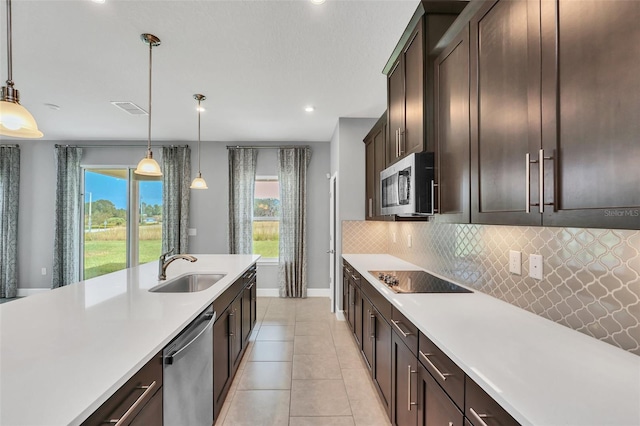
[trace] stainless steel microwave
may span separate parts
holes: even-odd
[[[434,154],[429,152],[411,154],[392,165],[380,173],[381,211],[382,215],[417,216],[435,214]]]

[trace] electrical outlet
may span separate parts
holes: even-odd
[[[412,237],[409,233],[407,241],[407,245],[410,249],[412,246]]]
[[[197,229],[195,228],[188,228],[188,236],[196,236],[197,234]]]
[[[535,279],[539,280],[543,280],[543,256],[536,254],[531,254],[529,258],[529,276]]]
[[[521,275],[521,266],[522,262],[521,253],[520,251],[510,250],[509,255],[509,272],[516,275]]]
[[[42,276],[46,276],[47,272],[47,268],[46,267],[42,267],[44,268],[41,268],[41,274]]]

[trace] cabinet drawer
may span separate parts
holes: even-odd
[[[419,333],[419,348],[418,357],[423,366],[427,369],[444,390],[460,409],[464,409],[464,395],[465,375],[463,371],[452,361],[429,339],[424,334]]]
[[[82,425],[85,426],[101,425],[110,420],[115,419],[123,419],[123,425],[129,425],[142,411],[146,412],[143,417],[156,418],[156,416],[151,413],[157,409],[157,404],[149,405],[151,401],[158,401],[153,397],[160,390],[159,395],[162,395],[162,354],[161,352],[156,355],[119,389],[88,418]],[[162,415],[160,410],[160,420]]]
[[[437,426],[441,425],[460,426],[464,426],[464,417],[462,412],[436,382],[432,375],[423,367],[419,365],[419,371],[420,377],[418,393],[419,397],[418,414],[418,426]]]
[[[411,322],[399,311],[394,307],[392,307],[392,313],[391,324],[394,331],[403,341],[415,356],[418,350],[418,331],[416,326]]]
[[[364,294],[368,297],[372,304],[377,310],[384,318],[388,322],[390,322],[391,316],[391,303],[381,294],[375,288],[370,282],[363,278],[361,282],[361,288]]]
[[[506,426],[519,425],[519,423],[514,419],[496,402],[487,394],[472,380],[468,376],[465,379],[465,415],[470,422],[475,426]]]

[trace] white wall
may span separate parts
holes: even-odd
[[[53,251],[53,240],[55,197],[55,180],[54,145],[61,141],[28,141],[19,143],[21,150],[21,165],[18,240],[18,285],[19,289],[50,288]],[[228,253],[228,160],[225,142],[202,142],[202,173],[209,186],[208,190],[191,192],[190,228],[196,228],[198,234],[189,238],[190,253]],[[328,208],[329,202],[327,174],[330,169],[330,143],[306,143],[312,147],[312,158],[309,166],[308,197],[308,260],[309,288],[328,288],[329,274],[329,262],[326,252],[329,239]],[[86,148],[83,153],[83,165],[135,166],[140,158],[144,155],[146,146],[141,143],[140,147]],[[258,277],[259,288],[277,287],[277,275],[262,267],[265,272]],[[192,149],[192,176],[197,172],[197,146],[193,143],[173,142],[182,145],[189,144]],[[69,145],[89,145],[124,144],[128,142],[93,141],[89,142],[70,142]],[[275,151],[261,150],[259,158],[264,156],[266,165],[275,160]],[[47,269],[47,276],[40,275],[43,267]],[[158,158],[160,151],[157,147],[154,152]],[[170,145],[170,141],[155,144]]]
[[[342,304],[342,284],[341,261],[342,221],[349,220],[365,220],[365,145],[363,140],[376,122],[378,118],[340,118],[334,132],[330,143],[331,147],[331,173],[337,173],[337,197],[336,258],[336,304],[339,311]]]

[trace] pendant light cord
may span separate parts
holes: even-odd
[[[201,140],[201,129],[200,131],[201,123],[201,101],[202,100],[198,99],[198,175],[200,178],[201,172],[200,148]]]
[[[6,0],[7,20],[7,58],[8,74],[8,78],[6,82],[8,86],[13,86],[12,75],[12,30],[11,7],[11,0]]]
[[[151,128],[152,106],[152,50],[153,42],[149,42],[149,100],[148,123],[148,153],[151,154]]]

